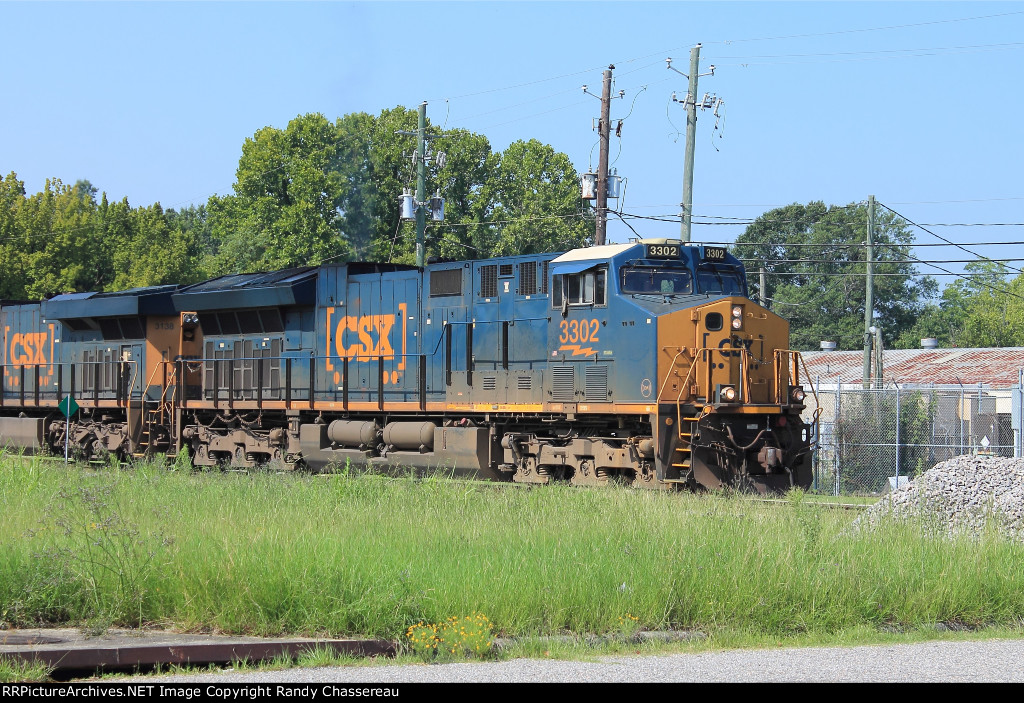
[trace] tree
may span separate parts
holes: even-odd
[[[244,143],[237,171],[233,195],[211,197],[208,204],[212,233],[218,247],[213,267],[220,272],[265,270],[313,264],[348,254],[350,248],[339,232],[341,176],[333,169],[338,149],[335,127],[319,114],[308,114],[294,118],[283,131],[272,127],[263,128]]]
[[[1004,264],[987,261],[976,261],[965,265],[969,276],[946,287],[938,304],[928,306],[915,325],[907,334],[906,347],[916,346],[921,337],[936,337],[943,346],[968,347],[993,347],[1024,346],[1024,273],[1011,278]]]
[[[417,112],[399,106],[374,115],[351,113],[330,124],[321,114],[298,116],[284,129],[265,127],[245,142],[233,194],[209,198],[208,219],[213,245],[212,271],[219,273],[256,270],[353,259],[413,263],[415,259],[415,225],[400,218],[399,198],[415,184],[414,141],[407,133],[417,129]],[[452,258],[479,258],[503,254],[562,249],[580,245],[593,236],[593,221],[586,216],[578,192],[578,177],[567,156],[534,140],[512,144],[503,154],[494,154],[486,137],[462,129],[438,130],[428,124],[427,194],[439,193],[445,200],[445,221],[428,223],[427,253]],[[437,157],[442,150],[447,155],[443,163]]]
[[[816,349],[821,340],[839,341],[840,348],[853,349],[863,347],[864,312],[866,296],[865,279],[866,205],[862,203],[827,207],[819,201],[805,205],[795,204],[773,210],[757,218],[737,240],[733,253],[747,264],[753,296],[759,294],[756,270],[763,265],[767,273],[766,297],[770,308],[790,321],[792,345],[798,349]],[[876,215],[873,252],[875,317],[882,330],[884,343],[891,347],[914,323],[938,288],[933,278],[917,278],[912,262],[908,263],[912,236],[903,220],[886,211]]]
[[[71,291],[98,290],[110,279],[112,273],[107,247],[97,215],[96,190],[86,181],[81,181],[75,186],[69,186],[56,179],[47,179],[43,191],[22,201],[18,208],[16,241],[18,245],[15,255],[19,260],[23,280],[19,297],[33,300]]]
[[[107,229],[107,236],[112,245],[111,257],[115,274],[107,289],[115,290],[171,284],[185,284],[199,281],[206,277],[201,269],[197,238],[201,232],[195,228],[184,226],[187,222],[172,211],[164,211],[159,202],[147,207],[131,208],[126,199],[106,208],[104,219]]]
[[[0,182],[0,299],[24,299],[27,281],[20,249],[23,243],[19,214],[25,199],[24,183],[19,180],[13,171]]]
[[[478,230],[475,240],[477,248],[494,256],[564,250],[583,246],[594,237],[594,219],[585,216],[579,190],[579,177],[567,156],[536,140],[512,143],[497,159],[482,190],[482,195],[487,211],[488,228]]]

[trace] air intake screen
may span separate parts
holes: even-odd
[[[552,366],[552,399],[556,401],[573,401],[575,398],[575,387],[574,368],[570,365]]]
[[[586,368],[585,381],[585,399],[590,402],[602,402],[608,400],[608,370],[607,366],[590,366]]]
[[[536,262],[525,262],[519,265],[520,277],[520,282],[519,293],[522,295],[533,295],[537,293],[537,266]]]
[[[462,269],[447,269],[449,270],[432,271],[430,275],[430,290],[429,295],[432,297],[458,295],[462,294]]]
[[[497,265],[487,265],[480,268],[480,296],[485,297],[496,297],[498,292],[497,281]]]

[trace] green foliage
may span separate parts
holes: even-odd
[[[148,207],[132,208],[126,199],[110,204],[105,193],[96,201],[96,189],[87,181],[79,181],[73,186],[64,185],[59,179],[48,180],[40,193],[28,197],[22,182],[12,173],[0,182],[0,299],[36,300],[65,292],[117,290],[168,283],[190,283],[205,277],[200,263],[209,244],[204,208],[188,208],[180,213],[164,211],[158,203]]]
[[[399,195],[414,187],[416,174],[409,155],[415,148],[414,138],[405,133],[417,129],[418,112],[397,106],[374,116],[363,113],[346,114],[332,125],[320,114],[298,115],[284,131],[267,126],[245,142],[233,195],[211,197],[208,206],[216,256],[212,268],[219,273],[270,269],[352,259],[413,263],[415,259],[415,224],[400,220]],[[578,191],[578,177],[567,156],[534,140],[513,143],[504,153],[493,153],[486,137],[461,129],[439,130],[428,124],[427,196],[437,192],[445,199],[445,220],[427,224],[427,254],[453,258],[484,258],[497,255],[560,250],[582,245],[593,236],[593,222],[585,213]],[[441,168],[436,157],[441,150],[447,155]]]
[[[970,277],[956,281],[944,290],[938,303],[928,306],[915,326],[907,334],[901,345],[909,348],[917,345],[919,338],[936,337],[942,346],[959,347],[997,347],[1024,346],[1024,274],[1012,276],[1003,264],[985,261],[976,261],[965,265]]]
[[[71,186],[49,179],[41,192],[30,197],[14,172],[0,181],[0,299],[35,300],[66,292],[108,291],[173,283],[188,284],[216,275],[314,265],[329,261],[365,260],[413,263],[415,259],[415,225],[399,218],[399,196],[416,182],[410,155],[415,148],[415,138],[397,132],[416,130],[418,112],[395,106],[376,116],[355,112],[331,122],[318,113],[298,115],[283,129],[267,126],[243,142],[233,193],[211,196],[206,204],[168,211],[159,204],[132,207],[126,199],[111,201],[87,180]],[[448,258],[484,258],[496,255],[565,250],[592,240],[594,222],[578,194],[578,177],[567,156],[534,140],[514,142],[504,153],[493,153],[487,137],[462,129],[440,130],[429,125],[428,197],[438,191],[445,200],[445,221],[427,223],[427,253]],[[447,155],[442,167],[436,157],[442,150]]]
[[[67,624],[95,621],[96,603],[141,603],[141,619],[188,629],[271,635],[322,633],[403,638],[413,623],[444,623],[454,614],[486,613],[493,631],[509,637],[686,629],[710,634],[733,629],[778,635],[947,621],[1013,623],[1024,616],[1024,546],[995,532],[972,537],[931,537],[919,523],[884,525],[874,532],[849,533],[855,513],[816,506],[812,496],[791,496],[793,504],[768,504],[743,497],[698,496],[628,490],[584,490],[555,486],[534,489],[442,479],[427,482],[374,476],[324,477],[158,471],[120,472],[109,502],[142,539],[165,532],[174,538],[174,550],[154,545],[126,548],[106,565],[128,561],[138,587],[124,589],[117,575],[84,559],[33,559],[58,541],[87,553],[81,539],[68,540],[49,518],[43,531],[36,522],[59,491],[73,495],[82,535],[101,539],[77,489],[115,485],[102,474],[45,462],[26,468],[10,457],[0,469],[0,616],[9,622]],[[62,563],[63,573],[52,573],[52,590],[35,597],[33,571]],[[133,609],[115,622],[140,618]],[[96,580],[98,593],[89,592],[88,578]],[[352,486],[341,495],[335,482]],[[134,590],[142,600],[119,595]],[[150,551],[158,554],[147,568]]]
[[[332,169],[338,150],[335,127],[320,114],[309,114],[293,119],[284,130],[265,126],[243,144],[233,195],[211,197],[208,204],[211,220],[211,231],[218,248],[213,267],[217,272],[270,270],[318,263],[347,253],[338,229],[338,205],[341,176]]]
[[[12,683],[45,682],[49,681],[53,668],[42,663],[37,660],[27,661],[18,658],[0,655],[0,683]]]
[[[159,563],[158,558],[171,543],[157,534],[143,535],[136,524],[128,519],[121,504],[121,494],[114,483],[97,483],[59,491],[55,501],[48,511],[53,517],[53,538],[43,549],[39,557],[80,588],[88,605],[85,614],[89,622],[102,630],[114,623],[141,625],[143,601],[146,596],[145,584]]]
[[[0,231],[4,235],[0,247],[0,298],[33,299],[68,291],[101,287],[110,279],[111,268],[105,257],[105,246],[101,237],[94,196],[95,188],[83,181],[73,187],[63,184],[59,179],[47,180],[43,191],[31,197],[27,196],[22,182],[11,172],[0,185]]]
[[[866,271],[865,252],[867,209],[863,203],[827,207],[819,200],[805,205],[795,204],[772,210],[757,218],[737,240],[733,254],[747,261],[753,297],[759,294],[756,269],[763,264],[768,275],[766,295],[771,309],[789,320],[793,347],[801,350],[816,349],[821,340],[835,340],[845,349],[862,348],[866,292],[863,275]],[[912,236],[904,221],[885,210],[876,214],[874,261],[874,305],[886,346],[890,346],[915,324],[927,301],[936,294],[937,284],[931,278],[915,279],[913,265],[908,263]]]
[[[487,210],[487,220],[493,225],[477,229],[473,238],[473,247],[492,256],[558,251],[584,246],[593,236],[593,222],[575,216],[580,207],[579,178],[566,155],[535,140],[513,142],[493,163],[489,178],[480,191]]]

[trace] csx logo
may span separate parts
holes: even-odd
[[[48,333],[42,332],[40,333],[17,333],[12,335],[9,348],[9,363],[16,364],[49,364],[45,353],[48,347]]]
[[[51,339],[54,325],[50,325],[50,332],[15,333],[11,335],[9,326],[4,326],[4,334],[7,357],[4,363],[3,375],[4,382],[18,387],[24,374],[24,367],[36,367],[36,377],[41,385],[47,385],[51,383],[54,370],[52,363],[53,351]],[[20,373],[15,371],[15,367],[23,367]]]
[[[349,316],[341,317],[334,330],[334,347],[337,356],[350,358],[365,357],[375,357],[393,358],[394,352],[389,336],[395,323],[395,314],[387,315]]]
[[[400,314],[387,314],[352,316],[335,316],[335,308],[327,308],[327,357],[338,357],[363,362],[370,362],[382,358],[390,360],[395,358],[396,354],[391,338],[398,316],[402,318],[401,350],[403,354],[399,368],[404,368],[404,350],[405,342],[404,327],[406,303],[398,304]]]

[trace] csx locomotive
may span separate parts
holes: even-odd
[[[220,277],[195,285],[60,295],[39,303],[3,302],[0,311],[3,339],[0,444],[60,454],[66,443],[82,458],[188,454],[194,466],[212,467],[329,470],[345,464],[387,470],[399,467],[529,483],[565,480],[582,486],[621,482],[649,488],[737,487],[765,492],[811,485],[812,424],[805,423],[799,354],[788,349],[789,323],[747,298],[744,267],[724,249],[669,240],[645,240],[545,254],[411,266],[360,262]],[[80,408],[67,423],[58,406],[70,396]]]

